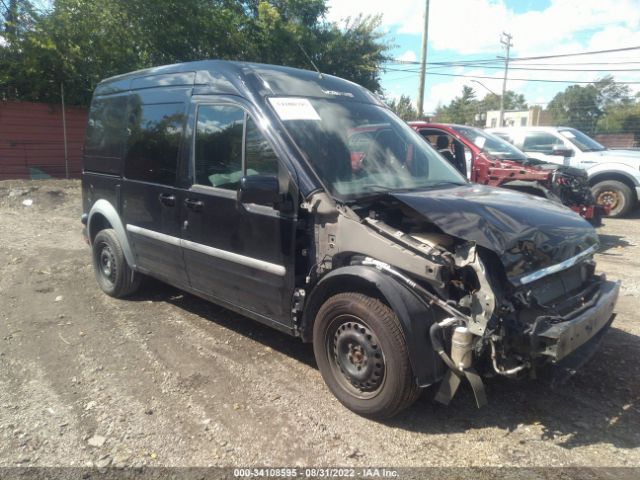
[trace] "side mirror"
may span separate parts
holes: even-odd
[[[564,146],[558,145],[560,146],[554,146],[552,149],[551,155],[558,156],[566,157],[570,157],[574,156],[574,151]]]
[[[243,176],[240,182],[240,187],[238,197],[239,203],[253,203],[261,205],[276,206],[281,202],[281,198],[278,177],[274,175],[251,175],[249,176]]]

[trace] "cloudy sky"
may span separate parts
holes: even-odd
[[[447,74],[486,77],[477,79],[494,92],[501,92],[503,68],[496,58],[505,54],[498,40],[502,31],[513,34],[512,57],[519,58],[605,50],[640,46],[640,0],[430,0],[428,62],[477,62],[481,60],[496,60],[488,64],[457,66],[428,66],[425,100],[425,112],[432,112],[440,102],[445,104],[460,93],[463,85],[472,86],[480,98],[488,92],[481,86],[471,82],[472,78],[437,74]],[[524,94],[530,104],[544,104],[575,81],[591,81],[609,72],[617,81],[638,82],[629,86],[635,91],[640,90],[640,49],[623,52],[549,59],[512,62],[509,77],[508,88]],[[329,0],[329,19],[338,21],[361,13],[382,15],[382,24],[388,41],[396,46],[391,53],[396,59],[419,61],[425,0]],[[389,64],[382,83],[387,94],[392,97],[407,93],[416,102],[418,75],[416,65]],[[532,79],[551,80],[570,80],[566,83],[537,82]]]

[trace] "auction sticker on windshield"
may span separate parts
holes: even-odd
[[[278,98],[268,98],[280,119],[284,121],[291,120],[314,120],[319,121],[321,119],[314,107],[311,104],[308,99],[303,98],[283,97]]]

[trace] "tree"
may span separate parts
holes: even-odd
[[[473,124],[476,114],[479,113],[477,109],[479,103],[476,99],[475,92],[471,87],[464,85],[460,97],[456,97],[446,106],[438,106],[435,113],[434,118],[436,121],[446,123]]]
[[[592,85],[585,86],[574,85],[567,87],[565,91],[557,94],[548,105],[548,109],[551,113],[555,124],[560,125],[573,127],[583,131],[588,134],[592,133],[595,129],[598,118],[602,115],[602,111],[599,106],[597,89]]]
[[[505,110],[524,110],[529,109],[524,95],[518,94],[511,90],[506,90],[505,95],[504,106]],[[483,112],[500,109],[500,96],[489,92],[479,103],[478,108],[479,112]]]
[[[601,118],[608,112],[631,105],[634,101],[631,97],[629,88],[625,85],[616,84],[612,76],[606,76],[593,83],[587,84],[586,86],[572,85],[556,95],[548,105],[548,109],[551,113],[555,124],[574,127],[588,134],[596,133]],[[611,123],[613,121],[611,117],[607,122]]]
[[[383,42],[379,17],[358,16],[339,25],[326,21],[326,0],[167,0],[160,2],[156,0],[54,0],[51,11],[32,17],[35,21],[22,23],[21,33],[9,42],[0,42],[0,89],[5,97],[36,101],[59,102],[60,83],[64,83],[68,103],[87,105],[97,81],[113,75],[156,65],[212,58],[273,63],[308,69],[312,68],[303,48],[322,71],[349,79],[375,91],[380,90],[380,64],[388,59],[387,52],[390,46]],[[22,0],[12,0],[10,4],[28,4]]]
[[[402,94],[398,99],[394,99],[390,102],[387,102],[390,109],[398,116],[405,121],[410,121],[418,119],[418,115],[417,111],[414,107],[409,96]]]
[[[32,25],[36,17],[32,4],[27,0],[4,0],[0,5],[5,8],[2,16],[3,20],[0,24],[0,33],[6,42],[10,44],[16,40],[28,27]]]

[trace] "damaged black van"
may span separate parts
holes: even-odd
[[[379,418],[392,416],[413,402],[424,387],[440,383],[436,398],[447,404],[462,381],[470,382],[479,405],[485,402],[482,376],[535,377],[540,371],[571,372],[585,360],[611,324],[620,284],[595,273],[594,255],[599,245],[593,227],[571,210],[538,197],[471,184],[371,93],[358,85],[328,75],[278,66],[220,61],[204,61],[143,70],[105,80],[96,89],[90,109],[83,165],[83,221],[92,252],[97,282],[106,294],[121,298],[135,291],[143,275],[151,276],[312,343],[320,372],[337,399],[358,414]]]

